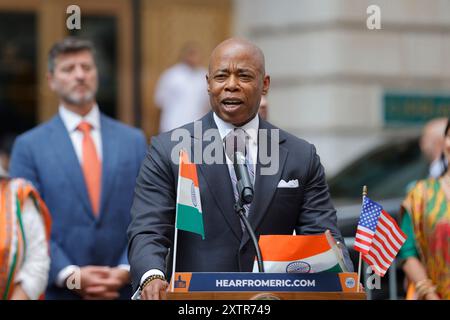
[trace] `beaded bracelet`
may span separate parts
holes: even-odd
[[[166,280],[164,276],[156,274],[155,274],[146,278],[143,283],[142,283],[140,287],[140,291],[141,291],[152,281],[156,279],[159,279],[164,281]]]

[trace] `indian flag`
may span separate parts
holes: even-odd
[[[182,230],[200,234],[203,240],[205,237],[202,212],[196,165],[190,162],[186,151],[182,150],[180,152],[179,172],[176,211],[176,228]]]
[[[272,273],[307,273],[330,272],[338,273],[347,271],[343,259],[342,253],[336,244],[329,230],[324,233],[315,235],[261,235],[259,241],[265,272]],[[258,272],[258,266],[256,260],[253,267],[253,272]]]

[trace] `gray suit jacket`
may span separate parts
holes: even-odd
[[[313,145],[293,136],[279,129],[279,170],[273,175],[261,175],[261,165],[259,159],[256,170],[255,196],[250,209],[249,218],[257,236],[264,234],[291,234],[295,229],[297,234],[310,234],[321,233],[329,229],[337,241],[344,242],[336,223],[336,212],[331,202],[323,167]],[[153,138],[148,154],[141,167],[137,182],[132,210],[132,220],[128,229],[129,247],[129,260],[131,267],[133,289],[136,290],[143,274],[150,269],[158,269],[170,276],[171,268],[169,250],[173,245],[178,166],[170,160],[172,149],[180,142],[171,140],[171,132],[159,134]],[[180,272],[224,272],[251,271],[255,255],[255,251],[247,232],[243,233],[239,219],[233,208],[234,196],[227,164],[202,164],[197,165],[205,232],[205,240],[196,234],[179,230],[176,270]],[[203,131],[216,128],[212,111],[201,119]],[[194,135],[194,124],[183,126],[192,134],[190,144],[192,148],[202,142],[203,149],[211,142],[207,141],[200,142]],[[287,181],[298,178],[299,188],[276,188],[281,179]],[[278,129],[269,123],[260,119],[260,129]],[[348,268],[354,270],[346,249],[344,254]]]

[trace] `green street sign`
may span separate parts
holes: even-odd
[[[420,125],[433,118],[444,117],[450,117],[450,96],[425,95],[413,94],[409,95],[403,94],[384,94],[384,117],[385,125]]]

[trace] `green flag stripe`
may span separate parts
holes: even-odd
[[[187,206],[179,203],[177,205],[177,223],[176,227],[181,230],[192,232],[201,235],[203,240],[205,238],[202,214],[194,207]]]
[[[322,272],[327,272],[338,273],[343,272],[343,271],[340,266],[341,265],[337,264],[332,267],[328,269],[321,271]]]
[[[21,233],[22,238],[24,246],[23,258],[23,262],[25,261],[26,255],[27,246],[25,234],[22,219],[22,214],[20,206],[20,202],[18,196],[16,196],[16,209],[17,207],[16,214],[17,218],[19,222]],[[37,205],[36,207],[38,207]]]
[[[6,300],[8,297],[9,293],[9,289],[16,266],[17,260],[17,250],[14,254],[12,264],[9,270],[7,280],[6,286],[3,298],[1,299]]]

